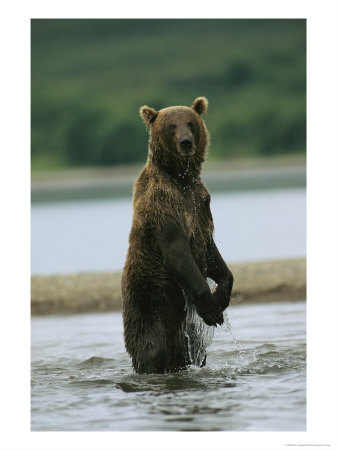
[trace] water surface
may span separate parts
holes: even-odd
[[[121,270],[125,262],[132,217],[132,199],[113,199],[111,200],[97,200],[44,204],[33,204],[31,212],[32,228],[32,274],[46,274],[94,271],[108,271]],[[305,188],[276,190],[218,193],[212,195],[211,206],[215,228],[215,242],[227,262],[242,262],[269,259],[304,257],[306,252],[305,204],[306,200]]]
[[[306,431],[306,385],[305,302],[291,303],[283,302],[269,304],[247,305],[234,305],[227,309],[234,336],[238,339],[240,347],[236,346],[225,326],[218,328],[208,354],[207,367],[200,369],[195,367],[176,374],[152,375],[137,375],[132,370],[130,360],[125,352],[122,335],[122,319],[120,313],[109,313],[43,317],[32,318],[32,373],[31,428],[36,431],[213,431]]]

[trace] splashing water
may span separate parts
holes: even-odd
[[[187,348],[189,359],[192,365],[198,366],[200,367],[203,363],[207,351],[211,345],[214,335],[214,327],[207,326],[197,313],[195,307],[191,302],[183,289],[182,291],[186,301],[187,315],[186,323],[187,327],[185,335],[187,342]]]
[[[214,327],[207,326],[205,323],[198,315],[194,306],[191,302],[188,302],[187,307],[187,325],[186,336],[188,339],[188,350],[191,363],[196,366],[201,366],[204,362],[207,351],[211,345],[213,340],[214,334]]]
[[[256,362],[256,357],[254,351],[252,354],[253,359],[251,361],[249,355],[247,354],[247,350],[244,350],[241,346],[238,340],[234,334],[233,331],[229,318],[227,310],[225,310],[223,314],[224,319],[224,323],[220,328],[220,330],[224,328],[225,327],[229,333],[238,353],[238,355],[241,365],[244,365],[249,363],[253,361],[254,362]],[[207,282],[209,286],[212,293],[214,293],[216,289],[217,285],[212,279],[208,278],[207,277]]]
[[[229,333],[236,348],[238,352],[238,357],[241,364],[241,365],[245,365],[257,361],[256,356],[254,350],[250,356],[247,351],[248,350],[244,350],[241,346],[238,340],[234,334],[232,328],[227,311],[225,310],[223,314],[224,320],[224,325]],[[252,358],[249,357],[252,356]]]
[[[242,363],[243,361],[242,354],[244,354],[244,352],[242,348],[234,334],[232,330],[232,328],[228,315],[227,311],[224,311],[223,315],[224,319],[224,324],[231,336],[233,342],[237,349],[239,358],[240,359]]]

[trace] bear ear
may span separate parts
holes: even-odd
[[[204,97],[199,97],[195,99],[192,105],[192,108],[200,115],[206,112],[208,107],[208,100]]]
[[[158,111],[148,106],[145,105],[141,107],[139,111],[141,117],[145,123],[147,127],[154,122],[158,114]]]

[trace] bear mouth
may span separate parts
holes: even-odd
[[[188,157],[194,155],[195,151],[194,147],[193,149],[189,150],[186,150],[180,149],[180,154],[184,157]]]

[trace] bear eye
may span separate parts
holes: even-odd
[[[189,128],[193,131],[194,127],[194,124],[192,122],[188,122],[187,124]]]
[[[169,130],[172,131],[174,131],[176,129],[176,125],[174,124],[170,124],[169,126]]]

